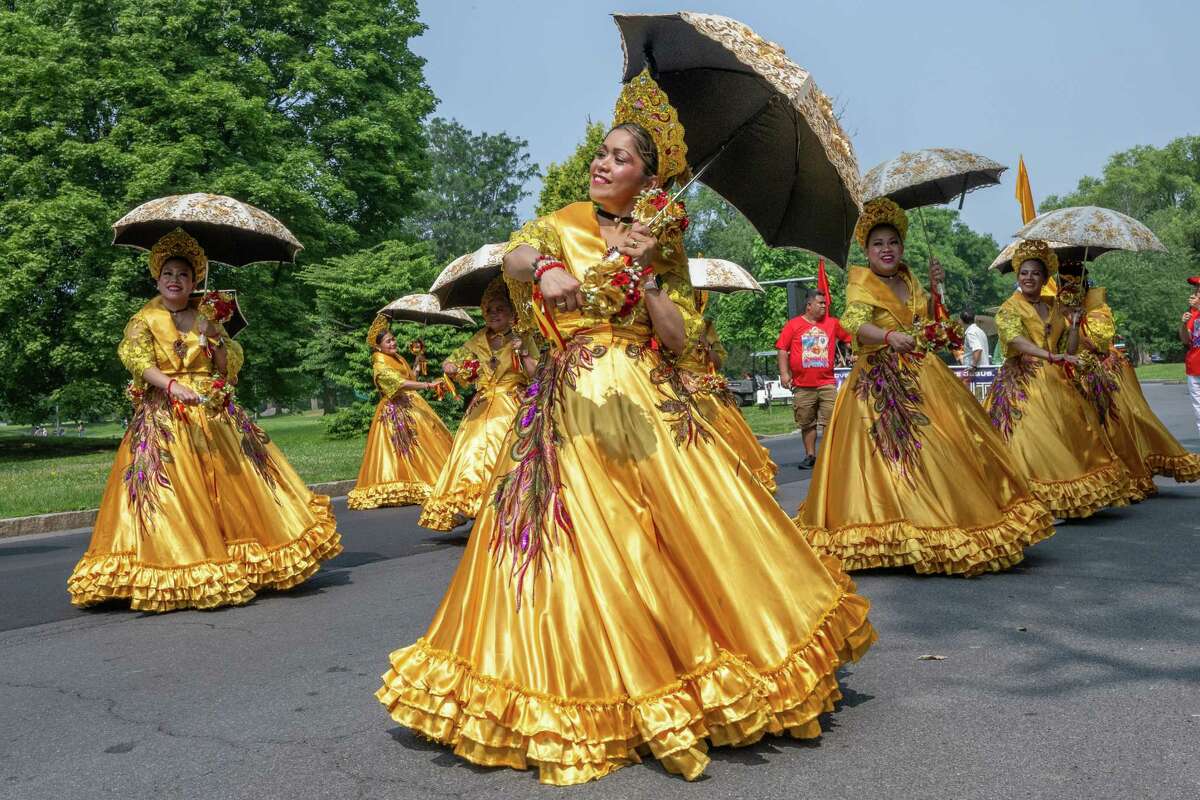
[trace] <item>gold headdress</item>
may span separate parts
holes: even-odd
[[[367,333],[366,340],[368,347],[373,349],[378,346],[377,339],[381,333],[390,331],[390,321],[388,317],[383,314],[377,314],[369,328]]]
[[[1023,240],[1015,249],[1011,263],[1014,271],[1019,272],[1021,265],[1028,260],[1039,260],[1045,265],[1047,278],[1058,271],[1059,265],[1057,255],[1044,240]]]
[[[872,230],[879,225],[888,225],[896,229],[902,242],[907,238],[908,220],[906,212],[893,201],[885,197],[878,197],[865,204],[862,212],[856,224],[854,234],[859,246],[865,251],[867,247],[867,238]]]
[[[683,179],[688,170],[687,147],[684,138],[684,129],[679,121],[676,109],[670,105],[667,95],[652,78],[646,69],[625,84],[615,105],[613,126],[629,123],[637,124],[648,132],[654,141],[658,154],[658,164],[657,175],[664,183],[671,178]]]
[[[150,250],[149,266],[152,277],[157,281],[165,262],[173,258],[182,258],[192,265],[194,273],[194,282],[198,284],[203,282],[207,272],[208,260],[203,249],[196,240],[181,228],[176,228],[159,239]]]
[[[486,308],[489,303],[496,299],[501,299],[506,303],[513,306],[505,281],[502,275],[497,277],[490,282],[483,293],[480,303],[480,310],[486,313]]]

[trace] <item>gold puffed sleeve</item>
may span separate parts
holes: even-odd
[[[504,249],[505,257],[522,244],[532,247],[544,256],[562,258],[563,249],[558,232],[544,217],[529,222],[513,233]],[[517,318],[515,327],[521,334],[540,334],[533,310],[533,283],[516,280],[505,274],[504,277]]]
[[[1016,355],[1017,351],[1010,349],[1010,343],[1017,337],[1025,336],[1025,328],[1020,316],[1012,311],[1002,307],[996,312],[995,321],[1001,347],[1006,357]]]
[[[223,325],[218,323],[219,334],[224,342],[226,353],[226,365],[225,376],[232,383],[236,384],[241,370],[245,362],[244,350],[241,345],[228,335]]]
[[[1104,306],[1087,312],[1085,335],[1089,338],[1100,354],[1105,354],[1110,350],[1116,337],[1115,321],[1108,306]]]
[[[376,364],[374,370],[374,380],[376,385],[383,397],[389,399],[393,398],[401,391],[404,383],[409,378],[399,369],[382,364]]]
[[[694,303],[694,290],[686,269],[673,268],[659,276],[659,286],[680,311],[683,318],[685,347],[684,353],[678,354],[679,360],[691,363],[704,363],[701,338],[704,334],[705,320]]]
[[[149,368],[157,366],[154,349],[154,339],[150,328],[140,316],[134,316],[127,324],[122,339],[117,348],[118,355],[123,364],[136,381],[141,381],[144,371]]]
[[[857,347],[857,334],[862,325],[873,321],[874,313],[874,307],[867,303],[858,301],[852,301],[847,304],[845,311],[839,319],[842,327],[853,339],[852,344]]]

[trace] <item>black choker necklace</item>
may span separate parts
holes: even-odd
[[[607,211],[596,204],[595,208],[597,215],[608,220],[628,225],[632,225],[634,221],[633,216],[620,216]]]

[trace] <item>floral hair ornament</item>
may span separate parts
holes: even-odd
[[[1046,278],[1058,272],[1059,264],[1057,255],[1046,241],[1041,240],[1029,239],[1021,242],[1014,252],[1011,263],[1014,271],[1019,272],[1021,265],[1028,260],[1038,260],[1046,267]]]
[[[892,200],[886,197],[878,197],[865,204],[856,224],[854,234],[859,246],[865,251],[867,247],[867,239],[873,229],[881,225],[887,225],[894,228],[898,233],[902,242],[906,239],[908,227],[908,217],[904,210]]]
[[[684,129],[679,120],[677,111],[670,103],[667,95],[650,75],[648,70],[644,70],[625,84],[617,100],[614,112],[613,127],[625,124],[636,124],[648,132],[654,142],[658,155],[658,167],[656,175],[664,184],[671,179],[685,180],[689,170],[687,159],[687,146],[684,139]]]
[[[366,340],[369,348],[374,349],[378,347],[378,339],[382,334],[390,331],[390,321],[388,317],[382,314],[377,314],[370,326],[367,333]]]
[[[150,251],[149,268],[152,276],[155,280],[159,279],[164,263],[173,258],[180,258],[190,263],[194,273],[194,283],[202,283],[207,275],[208,260],[204,250],[196,240],[181,228],[176,228],[156,241]]]

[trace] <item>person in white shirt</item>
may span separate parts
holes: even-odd
[[[979,326],[975,324],[975,312],[971,309],[965,309],[960,314],[960,318],[965,327],[963,353],[961,362],[963,366],[974,368],[990,365],[987,336]]]

